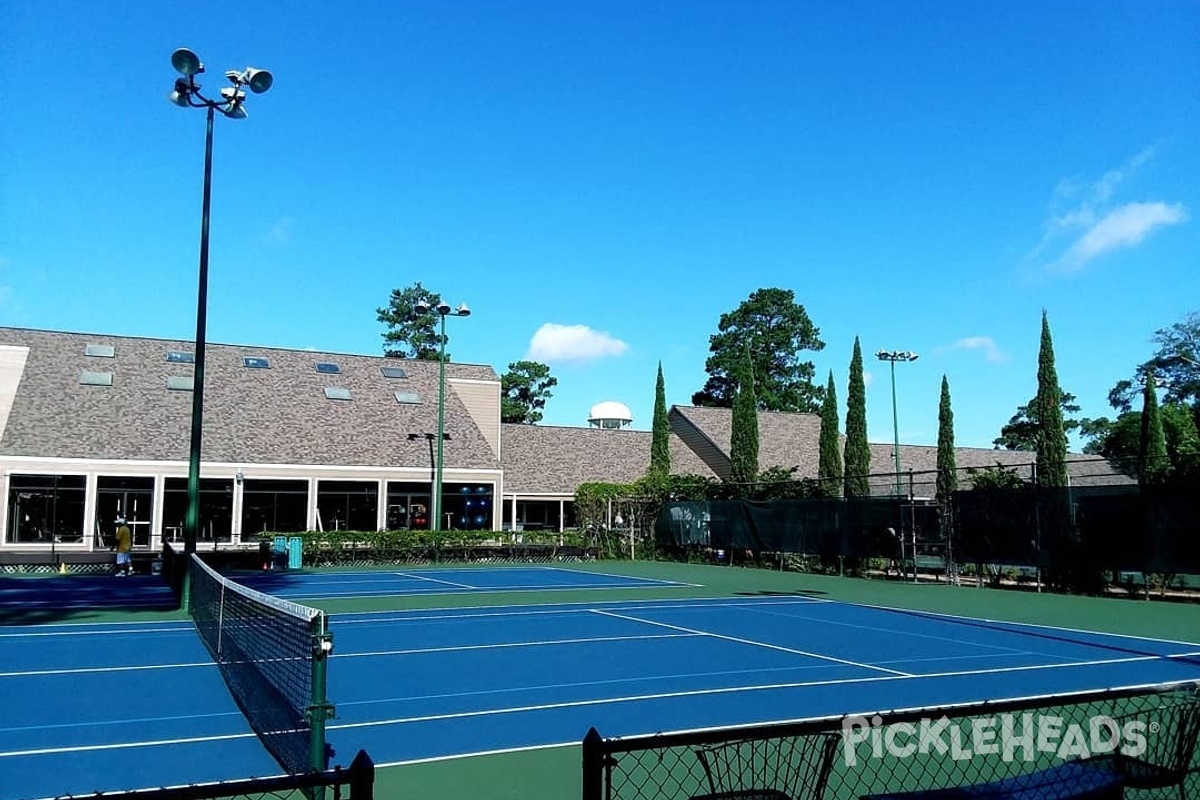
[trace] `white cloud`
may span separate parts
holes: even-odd
[[[1182,204],[1170,204],[1160,201],[1130,202],[1114,206],[1114,200],[1121,186],[1156,155],[1153,148],[1146,148],[1121,168],[1109,171],[1091,183],[1070,179],[1062,181],[1055,189],[1051,212],[1041,241],[1031,254],[1031,258],[1046,262],[1049,270],[1057,272],[1077,272],[1099,256],[1114,250],[1137,246],[1156,228],[1184,223],[1189,216]]]
[[[291,233],[295,226],[295,219],[288,217],[281,217],[271,226],[263,237],[263,241],[269,245],[280,246],[288,244],[291,238]]]
[[[1073,272],[1083,268],[1090,261],[1111,250],[1136,246],[1151,232],[1160,227],[1180,224],[1188,220],[1188,213],[1181,203],[1170,205],[1160,202],[1144,202],[1140,203],[1129,203],[1109,212],[1089,227],[1071,246],[1055,265],[1059,271]]]
[[[977,350],[982,352],[986,361],[990,363],[997,363],[1005,361],[1007,357],[1000,349],[992,338],[988,336],[974,336],[961,339],[950,345],[947,349],[952,350]]]
[[[873,381],[873,375],[869,370],[864,370],[863,375],[864,387],[870,387]]]
[[[611,356],[620,356],[629,349],[626,343],[604,332],[596,331],[584,325],[564,325],[553,323],[545,323],[537,330],[532,338],[526,358],[544,363],[563,362],[584,362]]]

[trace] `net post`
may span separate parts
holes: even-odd
[[[313,619],[312,638],[312,690],[311,703],[307,710],[307,716],[311,726],[310,745],[310,768],[315,771],[323,771],[327,769],[328,755],[325,737],[326,720],[334,716],[334,707],[328,700],[326,691],[327,675],[327,659],[333,648],[332,634],[327,630],[327,617],[323,612]]]

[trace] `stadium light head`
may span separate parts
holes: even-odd
[[[269,90],[273,84],[273,74],[267,70],[251,67],[247,67],[242,74],[242,82],[249,87],[252,92],[256,94],[262,94]]]
[[[185,48],[179,48],[172,53],[171,60],[172,65],[178,72],[186,77],[190,77],[204,72],[204,68],[197,55],[189,49]]]
[[[450,314],[452,310],[451,306],[447,303],[441,301],[436,308],[437,313],[442,316],[446,316]]]
[[[456,312],[455,312],[457,316],[465,317],[470,315],[471,311],[465,303],[460,305]]]
[[[414,310],[416,314],[423,315],[428,313],[431,309],[430,305],[424,301],[418,301],[414,306]]]
[[[174,88],[168,95],[168,99],[175,105],[186,108],[190,105],[189,98],[191,90],[187,80],[181,78],[176,80]]]

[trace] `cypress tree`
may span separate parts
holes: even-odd
[[[744,496],[752,494],[752,484],[758,473],[759,433],[758,429],[757,406],[753,369],[750,353],[746,350],[739,370],[737,388],[734,396],[732,408],[730,457],[731,463],[731,482],[745,485],[738,488],[738,493]]]
[[[1155,376],[1152,371],[1147,370],[1145,380],[1139,449],[1138,474],[1139,482],[1142,486],[1162,482],[1166,476],[1169,463],[1165,433],[1157,397]]]
[[[842,483],[843,471],[836,390],[832,369],[829,374],[821,412],[821,423],[819,445],[819,459],[818,478],[820,495],[830,497],[840,497],[842,493]]]
[[[870,493],[868,477],[870,470],[870,451],[867,438],[865,389],[862,354],[859,340],[856,336],[849,373],[846,425],[846,437],[844,455],[844,497],[867,497]]]
[[[953,493],[957,488],[957,479],[952,406],[948,380],[944,374],[942,381],[939,409],[939,422],[937,452],[937,500],[943,507],[949,504]]]
[[[669,422],[665,396],[665,384],[661,362],[659,361],[656,384],[652,431],[649,472],[653,476],[664,477],[670,474],[669,429]]]
[[[1068,482],[1066,461],[1067,442],[1062,413],[1062,391],[1059,385],[1047,312],[1043,311],[1041,340],[1038,363],[1038,390],[1034,401],[1037,412],[1036,463],[1039,484],[1048,487],[1066,487]]]

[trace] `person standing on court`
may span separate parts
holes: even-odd
[[[119,517],[116,521],[117,527],[115,538],[116,562],[116,576],[124,576],[132,574],[132,564],[131,559],[132,539],[131,532],[123,517]]]

